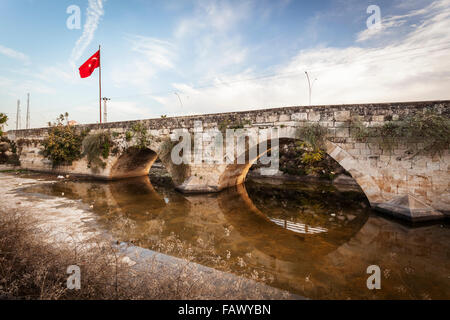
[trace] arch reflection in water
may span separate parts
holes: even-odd
[[[386,264],[391,262],[385,248],[390,248],[404,227],[378,217],[372,217],[365,198],[361,193],[340,193],[327,187],[295,186],[274,187],[250,182],[215,194],[185,196],[173,190],[169,180],[152,184],[148,176],[112,182],[99,182],[85,181],[58,183],[28,188],[28,192],[43,193],[60,196],[63,191],[68,198],[79,199],[86,204],[91,205],[98,216],[98,223],[120,241],[130,242],[136,245],[188,259],[208,266],[246,276],[312,298],[342,298],[343,294],[351,298],[369,298],[374,294],[365,288],[365,268],[373,262],[373,256],[384,260]],[[404,242],[398,257],[414,262],[417,257],[408,256],[408,246],[415,246],[414,242]],[[374,239],[373,233],[388,232],[390,236],[376,238],[377,245],[365,243],[367,237]],[[405,297],[405,293],[395,291],[394,285],[391,290],[387,289],[382,293],[390,297]],[[423,259],[437,259],[438,253],[424,254]],[[438,284],[443,279],[428,277],[430,283]],[[439,298],[443,295],[441,288],[435,293]],[[355,258],[355,254],[362,250],[366,253]],[[383,221],[383,229],[378,229],[379,221]],[[394,275],[389,281],[397,281]],[[424,264],[419,258],[418,263]]]

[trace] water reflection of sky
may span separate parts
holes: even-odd
[[[270,218],[270,222],[271,221],[285,229],[295,232],[305,234],[314,234],[318,233],[327,232],[327,229],[319,227],[314,227],[304,224],[292,222],[285,219],[285,220],[273,218]]]

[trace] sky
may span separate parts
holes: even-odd
[[[77,68],[101,47],[102,77],[102,96],[112,99],[108,102],[108,121],[118,121],[186,115],[249,110],[310,104],[306,70],[312,83],[311,105],[367,103],[450,99],[450,0],[325,0],[321,1],[271,0],[192,0],[145,1],[141,0],[0,0],[0,111],[10,116],[6,129],[15,129],[17,99],[21,100],[21,128],[25,127],[26,99],[29,92],[31,127],[44,127],[62,113],[68,112],[70,119],[82,123],[95,123],[99,121],[98,93],[99,69],[88,78],[81,79]],[[80,8],[80,28],[68,28],[67,21],[73,22],[73,6]],[[372,5],[379,6],[381,19],[375,27],[369,23],[375,11],[367,9]]]

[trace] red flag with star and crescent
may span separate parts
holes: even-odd
[[[98,50],[95,54],[90,57],[84,64],[79,67],[79,71],[81,78],[85,78],[90,76],[93,72],[94,70],[100,66],[100,50]]]

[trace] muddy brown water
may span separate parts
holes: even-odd
[[[408,225],[381,215],[372,211],[363,193],[358,191],[340,191],[330,185],[300,184],[288,184],[272,185],[248,181],[243,185],[215,194],[186,196],[174,190],[169,178],[151,176],[110,182],[103,182],[88,180],[67,180],[23,188],[20,192],[35,196],[54,196],[79,200],[96,214],[98,225],[109,232],[118,240],[196,262],[203,265],[260,281],[281,289],[313,299],[450,299],[450,229],[447,221],[429,225]],[[368,290],[366,283],[368,276],[367,267],[371,265],[378,265],[381,270],[381,290]]]

